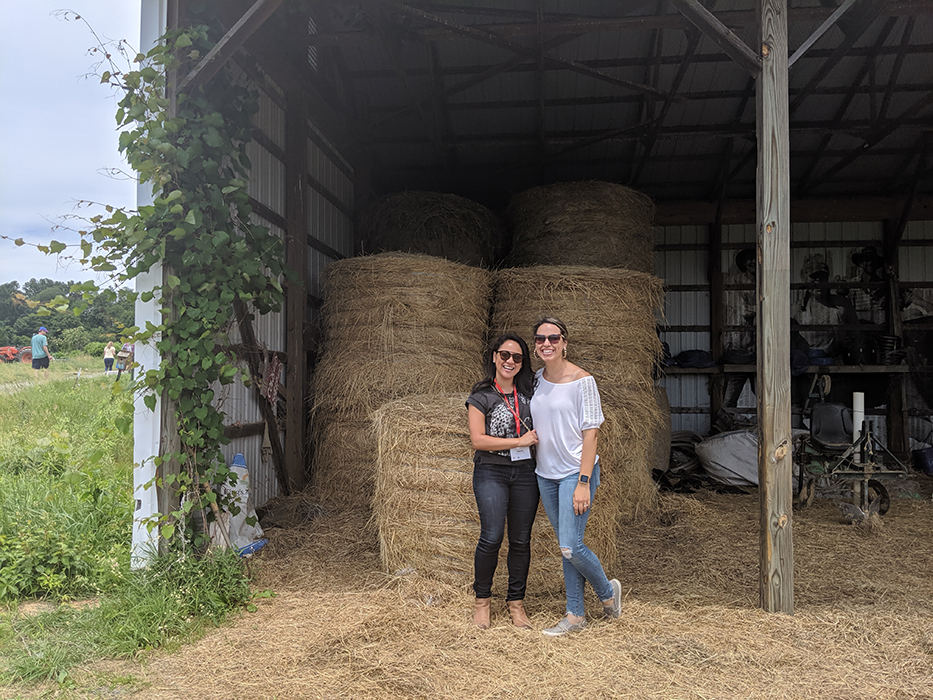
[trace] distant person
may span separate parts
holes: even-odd
[[[39,328],[38,332],[31,338],[32,356],[32,368],[34,369],[36,378],[38,379],[40,368],[44,371],[44,378],[48,379],[48,368],[52,357],[48,347],[47,335],[48,331],[45,326]]]
[[[108,373],[112,371],[115,357],[117,351],[112,341],[110,341],[105,348],[103,353],[105,368],[105,372]]]

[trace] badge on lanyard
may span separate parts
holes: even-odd
[[[519,413],[519,401],[517,393],[517,389],[513,386],[513,395],[515,403],[514,411],[507,397],[497,382],[494,380],[496,388],[502,398],[515,419],[517,436],[521,437],[521,427],[522,423]],[[525,447],[516,447],[510,449],[510,457],[511,461],[522,461],[531,459],[531,449],[529,445]]]

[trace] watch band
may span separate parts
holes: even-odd
[[[585,484],[589,484],[590,478],[589,476],[580,474],[579,477],[579,483]]]

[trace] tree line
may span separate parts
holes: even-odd
[[[99,355],[109,340],[119,345],[124,329],[134,326],[134,293],[129,289],[102,290],[94,294],[89,304],[78,313],[74,312],[82,298],[82,291],[71,291],[73,287],[84,286],[72,281],[62,282],[46,278],[38,279],[33,278],[21,285],[16,281],[0,284],[0,346],[26,346],[41,325],[49,330],[49,340],[53,353]],[[49,303],[57,310],[48,313]],[[62,297],[68,301],[67,305],[61,303]],[[58,303],[52,304],[58,298]]]

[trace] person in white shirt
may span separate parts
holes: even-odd
[[[537,382],[531,405],[531,412],[538,438],[536,471],[542,504],[556,534],[561,552],[566,594],[566,614],[554,627],[543,630],[544,635],[559,636],[584,629],[586,625],[584,606],[584,583],[588,581],[602,602],[606,617],[618,618],[621,611],[621,584],[617,579],[609,580],[598,558],[584,543],[584,533],[599,479],[597,444],[599,428],[604,419],[599,395],[594,378],[587,372],[567,360],[568,334],[566,325],[557,318],[544,317],[534,325],[535,354],[544,362],[544,368],[536,372]]]

